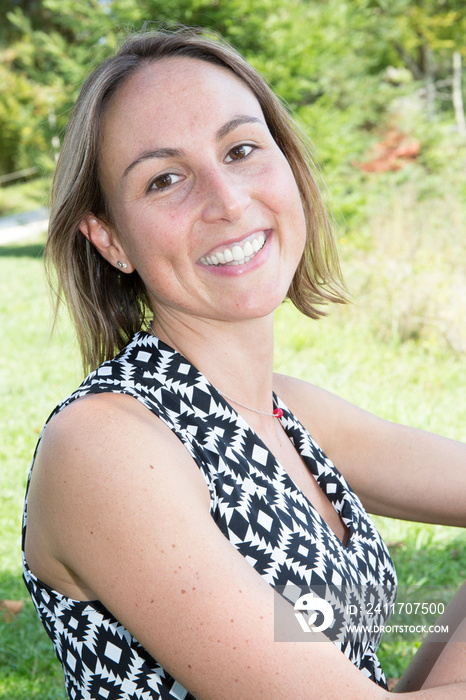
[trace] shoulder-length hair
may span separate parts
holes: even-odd
[[[315,168],[305,136],[264,80],[241,55],[219,37],[206,34],[202,29],[185,27],[174,31],[144,31],[132,34],[113,57],[103,62],[85,81],[71,116],[57,166],[52,189],[50,222],[46,250],[46,263],[49,274],[55,268],[58,299],[63,295],[69,307],[75,324],[85,369],[93,369],[103,361],[114,356],[147,321],[150,304],[144,284],[137,272],[123,274],[104,259],[78,228],[89,212],[111,225],[111,215],[99,177],[99,155],[102,138],[102,122],[108,103],[129,76],[145,65],[166,57],[182,56],[214,63],[230,70],[248,86],[258,100],[272,136],[290,164],[300,192],[307,225],[307,243],[287,296],[301,312],[314,319],[326,314],[321,306],[328,302],[345,303],[344,290],[335,242],[327,211],[312,172]]]

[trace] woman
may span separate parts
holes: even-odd
[[[319,317],[323,302],[343,302],[337,259],[324,209],[298,135],[284,109],[252,68],[227,45],[191,30],[136,35],[87,79],[71,120],[56,173],[47,253],[75,318],[85,363],[94,370],[81,387],[52,413],[37,449],[28,491],[24,568],[26,583],[63,666],[69,698],[387,698],[385,681],[376,656],[378,635],[341,633],[332,643],[274,642],[274,590],[291,584],[301,590],[321,584],[383,587],[387,603],[394,599],[396,580],[389,554],[354,491],[371,513],[465,526],[465,447],[458,443],[384,422],[309,384],[273,374],[273,312],[287,295],[309,317]],[[447,644],[416,698],[460,698],[465,693],[464,644]],[[438,478],[438,464],[448,464],[448,478]],[[147,329],[143,318],[148,307],[153,318]]]

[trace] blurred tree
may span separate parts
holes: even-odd
[[[9,77],[3,81],[0,90],[0,171],[4,172],[21,165],[27,153],[31,162],[39,162],[44,168],[52,165],[52,148],[43,147],[56,141],[58,134],[65,126],[69,110],[75,99],[83,78],[95,60],[103,58],[115,48],[120,34],[129,28],[139,28],[144,22],[151,21],[154,25],[173,26],[178,23],[199,25],[217,30],[247,54],[259,53],[268,43],[266,27],[278,5],[284,7],[284,0],[262,0],[256,6],[252,15],[245,0],[227,0],[221,3],[214,0],[89,0],[78,2],[71,0],[38,0],[31,2],[20,0],[11,3],[0,0],[0,11],[4,10],[6,21],[0,34],[0,60],[4,71]],[[25,140],[25,131],[31,131],[31,139]],[[24,104],[25,108],[21,111],[17,103]]]
[[[350,161],[364,148],[368,130],[380,123],[395,95],[414,89],[421,80],[427,95],[430,79],[438,93],[442,81],[451,79],[452,58],[455,51],[464,53],[465,11],[460,0],[278,0],[179,0],[0,0],[0,10],[5,18],[0,30],[0,172],[35,164],[47,169],[53,165],[54,152],[83,79],[94,63],[113,51],[122,34],[129,28],[139,28],[146,22],[169,27],[179,24],[198,25],[219,32],[245,55],[265,76],[283,98],[309,126],[310,135],[319,145],[319,156],[329,168],[342,161]],[[412,87],[405,80],[386,78],[389,66],[411,72]]]
[[[393,65],[404,65],[411,73],[414,79],[423,84],[422,94],[428,116],[433,119],[437,108],[442,108],[438,101],[446,98],[448,102],[453,101],[454,91],[450,89],[454,83],[454,54],[466,55],[466,8],[464,0],[355,0],[355,7],[365,16],[373,18],[374,36],[384,43],[390,42],[392,47]]]

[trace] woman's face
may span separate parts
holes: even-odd
[[[199,318],[227,321],[265,316],[275,309],[285,297],[304,247],[305,221],[299,192],[289,164],[269,133],[259,103],[247,86],[228,70],[203,61],[176,56],[149,64],[128,79],[113,99],[104,118],[100,171],[115,226],[112,232],[123,249],[127,262],[136,268],[147,288],[156,318],[166,313]]]

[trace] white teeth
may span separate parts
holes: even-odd
[[[240,246],[236,245],[232,248],[232,253],[234,261],[239,261],[243,259],[244,257],[243,249]]]
[[[252,255],[254,251],[252,246],[250,242],[248,241],[247,241],[244,246],[243,249],[243,253],[245,257]]]
[[[249,261],[263,246],[266,240],[266,234],[263,232],[251,239],[246,240],[243,244],[236,243],[232,248],[226,248],[221,251],[200,258],[200,262],[205,265],[215,266],[228,264],[233,265],[243,264]]]

